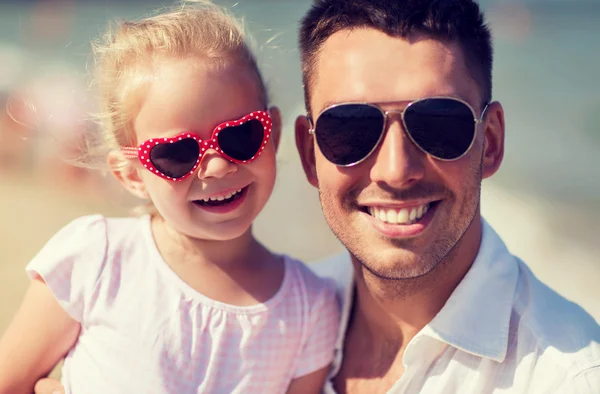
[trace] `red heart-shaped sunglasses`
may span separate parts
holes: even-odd
[[[158,176],[171,181],[181,181],[193,173],[200,163],[203,156],[208,150],[212,149],[231,162],[242,164],[250,163],[258,157],[265,148],[271,135],[272,127],[272,119],[267,111],[255,111],[237,120],[223,122],[214,128],[211,139],[203,140],[198,134],[191,132],[184,132],[172,137],[148,139],[137,147],[122,147],[121,151],[126,158],[133,159],[137,158],[146,169]]]

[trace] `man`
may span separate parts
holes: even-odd
[[[480,182],[497,172],[504,155],[504,116],[501,104],[492,100],[492,50],[489,33],[477,4],[470,0],[317,0],[301,23],[300,42],[307,114],[296,121],[296,142],[308,181],[317,188],[327,223],[350,253],[314,267],[320,273],[337,278],[343,299],[344,315],[337,354],[326,393],[600,393],[600,328],[588,314],[539,282],[523,263],[509,253],[499,237],[480,215]]]
[[[520,260],[509,254],[501,240],[479,215],[481,180],[492,176],[499,168],[504,154],[504,118],[502,106],[491,99],[492,51],[489,32],[477,5],[470,0],[317,0],[302,22],[300,37],[307,114],[296,121],[296,140],[307,178],[318,189],[326,221],[350,253],[314,267],[317,271],[338,279],[344,310],[341,332],[327,393],[600,393],[600,328],[589,315],[540,283]],[[45,379],[36,388],[37,393],[51,393],[57,382]]]

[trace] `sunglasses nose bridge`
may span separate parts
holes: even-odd
[[[387,133],[388,129],[391,127],[394,122],[397,122],[400,127],[404,133],[407,133],[404,121],[404,110],[388,110],[386,111],[382,111],[384,118],[384,133]]]
[[[385,110],[387,111],[382,111],[382,113],[384,117],[384,128],[387,129],[395,119],[397,121],[402,125],[403,128],[404,126],[403,118],[404,114],[404,110]]]

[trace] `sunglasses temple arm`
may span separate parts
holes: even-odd
[[[121,149],[121,153],[123,154],[125,158],[133,159],[138,157],[138,149],[133,147],[122,147]]]
[[[479,118],[477,119],[476,120],[477,123],[479,123],[483,122],[483,120],[491,103],[489,102],[487,102],[484,107]]]
[[[308,114],[307,113],[306,117],[309,123],[309,127],[308,134],[310,135],[314,135],[315,133],[315,128],[314,123],[310,115]]]

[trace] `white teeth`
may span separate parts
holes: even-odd
[[[397,223],[407,223],[409,220],[409,213],[408,209],[404,208],[400,210],[398,214],[398,219]]]
[[[409,216],[409,220],[415,220],[415,219],[417,215],[417,209],[413,208],[410,212]]]
[[[240,189],[236,190],[236,191],[223,196],[212,197],[208,198],[200,199],[205,202],[214,201],[223,201],[230,198],[234,196],[238,193],[240,193],[242,189]]]
[[[402,225],[412,224],[419,220],[429,210],[429,204],[425,204],[411,209],[405,208],[399,209],[388,208],[368,207],[368,211],[370,215],[386,223],[393,224],[404,224]]]
[[[387,213],[386,218],[388,223],[397,223],[398,221],[398,215],[396,211],[394,210],[388,210]],[[384,210],[383,212],[385,212]]]

